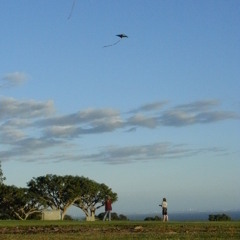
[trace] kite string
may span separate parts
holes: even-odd
[[[108,47],[114,46],[114,45],[118,44],[121,40],[121,39],[116,42],[112,44],[103,46],[103,48]]]
[[[70,13],[68,17],[68,21],[71,17],[75,6],[76,0],[74,0],[72,6]]]

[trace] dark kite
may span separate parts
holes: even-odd
[[[120,39],[112,44],[106,45],[102,47],[106,48],[104,47],[109,47],[113,46],[117,44],[124,38],[128,38],[128,36],[127,35],[122,33],[123,34],[117,34],[116,36],[120,38]]]

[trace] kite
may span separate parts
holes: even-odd
[[[117,44],[124,38],[128,38],[129,37],[125,34],[117,34],[116,36],[120,38],[119,40],[112,44],[106,45],[102,47],[106,48],[104,47],[109,47],[113,46]]]
[[[72,6],[70,13],[68,17],[68,21],[71,17],[75,6],[76,0],[74,0]]]

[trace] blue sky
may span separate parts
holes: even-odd
[[[191,210],[202,211],[238,209],[240,196],[239,183],[240,101],[239,97],[240,87],[240,2],[236,0],[206,0],[201,1],[179,0],[160,1],[146,0],[126,0],[116,1],[76,0],[71,17],[68,19],[74,1],[68,0],[14,1],[0,0],[0,157],[3,172],[7,179],[5,183],[23,186],[34,177],[50,174],[64,174],[82,175],[106,184],[118,193],[119,201],[112,206],[117,213],[142,213],[153,212],[160,213],[159,203],[163,197],[167,198],[170,212]],[[112,47],[103,48],[103,46],[115,43],[120,32],[129,35]]]

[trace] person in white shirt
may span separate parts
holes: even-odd
[[[162,208],[163,221],[166,222],[164,221],[168,221],[167,205],[168,206],[166,198],[163,198],[162,204],[158,206],[161,206]]]

